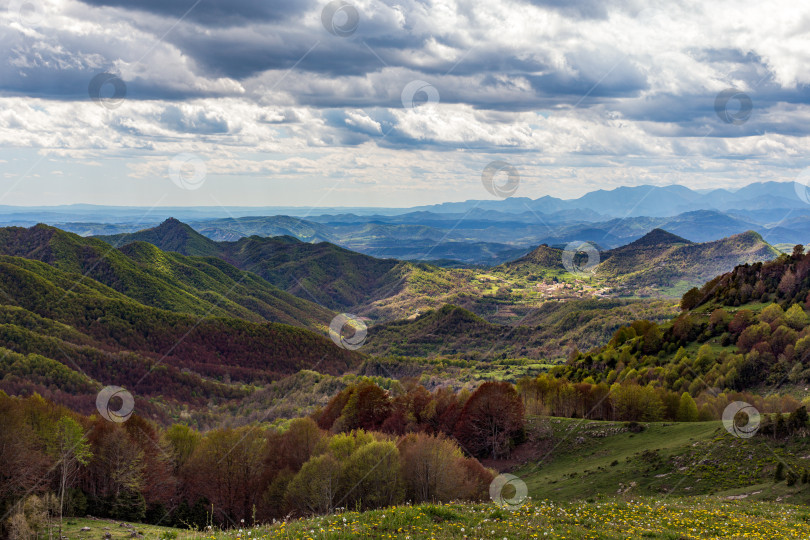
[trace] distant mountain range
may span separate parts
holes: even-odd
[[[31,209],[0,207],[0,223],[30,226],[42,222],[85,236],[114,236],[157,227],[170,210],[203,236],[217,242],[234,242],[246,237],[292,237],[308,243],[326,242],[373,257],[428,262],[441,266],[495,266],[518,258],[540,244],[561,247],[572,241],[588,241],[607,251],[635,241],[658,227],[693,242],[708,242],[755,230],[765,241],[788,250],[795,244],[810,243],[810,206],[797,195],[794,183],[754,183],[734,192],[721,189],[698,191],[681,186],[640,186],[594,191],[576,199],[565,200],[548,196],[537,199],[516,198],[494,201],[467,201],[405,209],[387,208],[330,208],[300,209],[279,207],[257,208],[163,208],[151,209],[99,207],[84,205]]]
[[[696,210],[716,210],[726,212],[753,210],[791,209],[810,212],[810,205],[798,196],[795,182],[765,182],[750,184],[738,190],[715,189],[707,191],[698,191],[678,185],[660,187],[647,185],[593,191],[575,199],[564,200],[555,197],[547,196],[534,200],[526,198],[511,198],[501,201],[469,201],[417,207],[411,210],[438,213],[454,213],[465,212],[475,208],[513,213],[521,213],[527,210],[551,215],[569,211],[588,211],[611,217],[668,217]]]

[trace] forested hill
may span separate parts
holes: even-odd
[[[566,366],[557,369],[557,373],[576,381],[613,382],[633,381],[680,392],[687,391],[695,397],[702,392],[720,393],[724,391],[757,390],[762,393],[788,385],[806,385],[810,379],[810,257],[798,245],[791,255],[783,255],[772,261],[743,265],[685,293],[681,303],[683,313],[670,323],[658,324],[639,320],[618,330],[608,344],[588,352],[575,354]]]
[[[270,237],[248,236],[233,242],[214,242],[175,219],[169,219],[157,227],[133,233],[97,237],[114,246],[122,246],[135,241],[148,242],[166,251],[174,251],[185,254],[217,257],[241,269],[254,273],[274,285],[300,297],[314,300],[334,310],[345,310],[360,304],[370,304],[382,296],[395,294],[400,289],[397,285],[403,270],[413,265],[392,259],[380,259],[354,252],[326,242],[313,244],[300,241],[290,236]]]
[[[307,368],[333,374],[342,374],[361,363],[360,355],[337,347],[323,332],[335,314],[329,310],[283,291],[255,275],[238,269],[217,258],[188,256],[163,251],[146,242],[135,242],[118,249],[96,239],[85,238],[40,224],[31,228],[0,228],[0,374],[0,389],[13,395],[35,392],[80,411],[92,411],[98,391],[107,384],[124,387],[134,394],[139,411],[159,419],[177,406],[199,407],[244,396],[253,384],[262,384]]]
[[[684,300],[687,309],[708,303],[715,303],[727,306],[738,306],[751,302],[764,302],[775,301],[786,307],[798,303],[806,304],[810,297],[810,254],[805,254],[801,245],[796,247],[791,255],[785,254],[772,261],[737,266],[733,271],[714,278],[699,289],[691,290]]]
[[[257,322],[270,321],[317,329],[325,329],[333,315],[331,311],[316,304],[288,293],[249,272],[242,271],[215,257],[191,257],[161,250],[151,244],[139,242],[128,245],[119,250],[100,240],[83,237],[44,225],[38,225],[30,228],[10,227],[0,229],[0,254],[42,261],[58,269],[91,278],[145,305],[198,316],[223,316],[236,317]]]
[[[99,388],[110,384],[125,387],[133,393],[141,410],[159,414],[152,400],[183,403],[192,407],[205,405],[210,399],[223,400],[244,395],[246,383],[263,383],[307,368],[335,374],[342,373],[359,363],[360,355],[336,347],[328,338],[310,331],[281,324],[252,322],[236,318],[204,318],[145,306],[99,282],[40,262],[0,255],[0,371],[6,375],[0,382],[0,389],[12,394],[26,394],[33,391],[82,411],[92,411]]]
[[[770,260],[778,256],[779,252],[767,243],[758,233],[751,231],[710,242],[694,243],[661,230],[656,229],[635,242],[603,253],[601,257],[601,263],[597,269],[597,276],[618,280],[624,288],[637,289],[652,285],[676,285],[680,280],[692,284],[700,284],[741,264]]]

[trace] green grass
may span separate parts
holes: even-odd
[[[536,497],[563,500],[588,497],[594,493],[610,494],[626,488],[632,480],[640,484],[645,493],[656,493],[655,487],[660,487],[653,475],[665,472],[656,470],[658,459],[653,459],[650,453],[654,453],[664,460],[690,446],[694,442],[708,440],[722,429],[718,422],[692,423],[651,423],[642,433],[634,433],[626,429],[623,423],[557,419],[546,420],[534,418],[529,421],[534,423],[541,422],[551,429],[552,448],[546,452],[549,457],[540,462],[527,464],[515,473],[526,481],[530,494]],[[652,467],[651,477],[642,475]]]
[[[184,531],[141,525],[135,527],[146,538],[167,538],[174,532],[179,540],[318,539],[391,538],[408,539],[430,538],[437,539],[487,538],[530,539],[534,538],[613,539],[644,538],[673,540],[717,538],[800,539],[810,536],[810,509],[794,505],[722,499],[715,497],[676,498],[646,497],[627,501],[615,498],[561,503],[544,500],[527,500],[513,510],[490,503],[400,506],[362,513],[347,512],[242,529],[214,530],[204,532]],[[105,531],[102,526],[108,526],[113,538],[124,538],[116,522],[73,520],[75,524],[66,533],[67,538],[99,538]],[[93,529],[86,533],[77,532],[82,525]]]
[[[690,282],[683,280],[678,280],[673,286],[661,288],[661,292],[664,296],[674,298],[679,298],[683,296],[686,292],[694,286],[694,284]]]
[[[145,538],[165,539],[178,538],[192,538],[196,536],[201,539],[201,535],[168,527],[126,522],[107,519],[71,518],[64,519],[62,526],[62,534],[71,540],[80,539],[95,539],[104,538],[105,534],[109,533],[111,538],[132,538],[133,531],[141,535]],[[52,525],[53,537],[57,537],[58,530],[57,525]],[[89,531],[82,531],[82,528],[89,528]],[[120,526],[123,522],[128,526]]]
[[[810,486],[797,482],[793,487],[773,480],[773,474],[779,460],[799,476],[806,469],[810,469],[810,442],[804,436],[786,440],[775,440],[761,436],[743,440],[730,436],[719,421],[690,423],[648,423],[639,434],[628,430],[623,423],[554,418],[548,419],[534,417],[529,419],[527,430],[530,440],[538,440],[544,443],[537,455],[518,468],[514,473],[525,481],[533,497],[558,501],[585,500],[595,495],[631,497],[642,496],[738,495],[771,501],[788,499],[792,502],[810,503]]]
[[[802,507],[757,502],[727,501],[709,497],[694,499],[645,498],[629,501],[613,499],[590,502],[557,503],[549,501],[529,501],[513,511],[496,507],[493,503],[403,506],[363,513],[352,512],[260,527],[239,533],[234,531],[213,533],[211,539],[281,538],[342,539],[365,538],[437,539],[486,538],[528,539],[535,538],[620,539],[637,538],[678,539],[729,538],[807,538],[810,533],[810,511]]]

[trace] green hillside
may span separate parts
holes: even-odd
[[[198,316],[222,316],[237,317],[258,322],[271,321],[313,328],[325,328],[333,316],[329,310],[285,292],[253,274],[239,270],[213,257],[190,257],[163,251],[145,242],[133,243],[116,250],[98,239],[86,238],[51,227],[39,225],[31,228],[8,227],[0,229],[0,254],[39,260],[59,269],[93,279],[145,305]],[[186,226],[167,222],[160,233],[174,243]],[[183,236],[195,241],[200,240],[196,236]]]
[[[644,290],[655,290],[680,296],[690,286],[699,286],[717,275],[728,271],[741,264],[771,260],[779,255],[779,251],[766,243],[758,233],[751,231],[715,241],[697,244],[657,229],[632,243],[603,253],[596,274],[597,279],[605,280],[621,290],[644,294]]]
[[[360,362],[360,355],[335,347],[329,338],[306,330],[282,324],[253,322],[238,318],[202,317],[169,311],[147,306],[95,280],[37,261],[0,255],[0,346],[5,353],[0,388],[13,394],[35,391],[83,411],[94,408],[95,395],[103,385],[114,384],[130,389],[142,409],[160,417],[163,413],[156,404],[144,400],[155,398],[194,407],[205,405],[210,400],[240,398],[250,389],[245,384],[262,384],[306,368],[336,374],[343,373]]]
[[[354,252],[326,242],[313,243],[303,242],[291,236],[262,237],[258,236],[241,237],[236,241],[214,242],[176,220],[168,220],[158,227],[134,233],[98,237],[114,246],[122,246],[135,242],[148,242],[165,251],[212,256],[216,257],[236,267],[258,275],[270,283],[300,298],[317,303],[337,311],[349,311],[381,320],[389,320],[407,317],[422,309],[439,307],[443,304],[457,299],[462,295],[477,292],[475,287],[467,283],[472,274],[467,270],[451,270],[425,264],[416,264],[389,259],[380,259]]]
[[[810,485],[799,482],[793,486],[773,480],[780,461],[787,472],[793,471],[799,479],[805,470],[810,470],[810,443],[805,437],[774,438],[760,434],[750,439],[736,438],[727,432],[720,421],[640,424],[546,417],[529,417],[527,421],[528,442],[517,453],[525,462],[511,472],[526,482],[530,495],[536,499],[563,500],[581,500],[614,496],[633,497],[714,495],[774,501],[781,498],[795,504],[810,503]]]
[[[500,324],[492,323],[466,309],[450,305],[426,312],[414,318],[375,325],[370,328],[364,351],[374,354],[417,356],[455,355],[478,360],[524,357],[551,360],[567,357],[572,350],[587,350],[607,342],[616,330],[631,320],[643,318],[663,323],[676,315],[676,304],[665,301],[638,301],[614,299],[575,299],[567,302],[546,302],[539,307],[528,310],[518,318],[516,324]]]
[[[221,244],[222,257],[240,268],[253,272],[275,285],[302,298],[310,298],[332,309],[345,310],[360,304],[366,304],[375,298],[389,296],[403,287],[397,280],[399,267],[406,264],[392,259],[378,259],[364,255],[324,242],[313,244],[302,242],[290,237],[278,237],[266,238],[255,236]]]
[[[807,361],[810,344],[810,317],[807,300],[810,293],[810,256],[797,249],[792,255],[783,255],[770,262],[743,265],[706,283],[701,289],[694,288],[685,294],[681,302],[683,313],[672,321],[661,325],[639,320],[618,330],[607,344],[571,358],[568,365],[554,370],[557,375],[576,381],[590,377],[596,382],[636,381],[640,384],[657,386],[698,396],[702,391],[714,394],[723,390],[759,390],[766,394],[783,386],[802,385],[810,381],[810,366]]]

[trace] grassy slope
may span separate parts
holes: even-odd
[[[315,538],[346,539],[362,537],[385,538],[499,538],[518,539],[545,538],[612,539],[645,538],[671,539],[738,538],[807,538],[810,528],[806,521],[810,516],[806,508],[768,503],[748,504],[706,498],[682,500],[641,499],[632,501],[610,500],[597,503],[551,503],[547,501],[531,501],[513,512],[496,508],[493,503],[469,505],[462,504],[405,506],[360,514],[352,512],[341,515],[305,520],[251,531],[254,538]],[[236,533],[219,533],[212,538],[240,538]]]
[[[71,517],[64,520],[62,527],[62,535],[70,539],[95,539],[104,538],[105,534],[109,533],[109,538],[115,539],[132,538],[133,532],[141,535],[145,538],[155,539],[184,538],[202,538],[202,534],[189,532],[166,527],[144,524],[124,522],[108,519],[75,518]],[[53,538],[57,538],[58,529],[56,525],[52,525]],[[90,528],[90,531],[82,531],[83,528]],[[122,522],[127,526],[121,526]]]
[[[758,436],[751,439],[737,439],[728,434],[720,422],[678,423],[650,423],[641,433],[631,433],[621,423],[557,418],[543,419],[532,417],[529,421],[529,433],[546,441],[537,454],[514,472],[526,481],[530,494],[537,498],[560,500],[592,499],[595,495],[632,497],[643,496],[734,495],[744,494],[752,498],[803,503],[810,503],[810,486],[799,483],[791,487],[773,481],[774,471],[779,461],[799,474],[810,465],[810,441],[800,438],[784,442]]]

